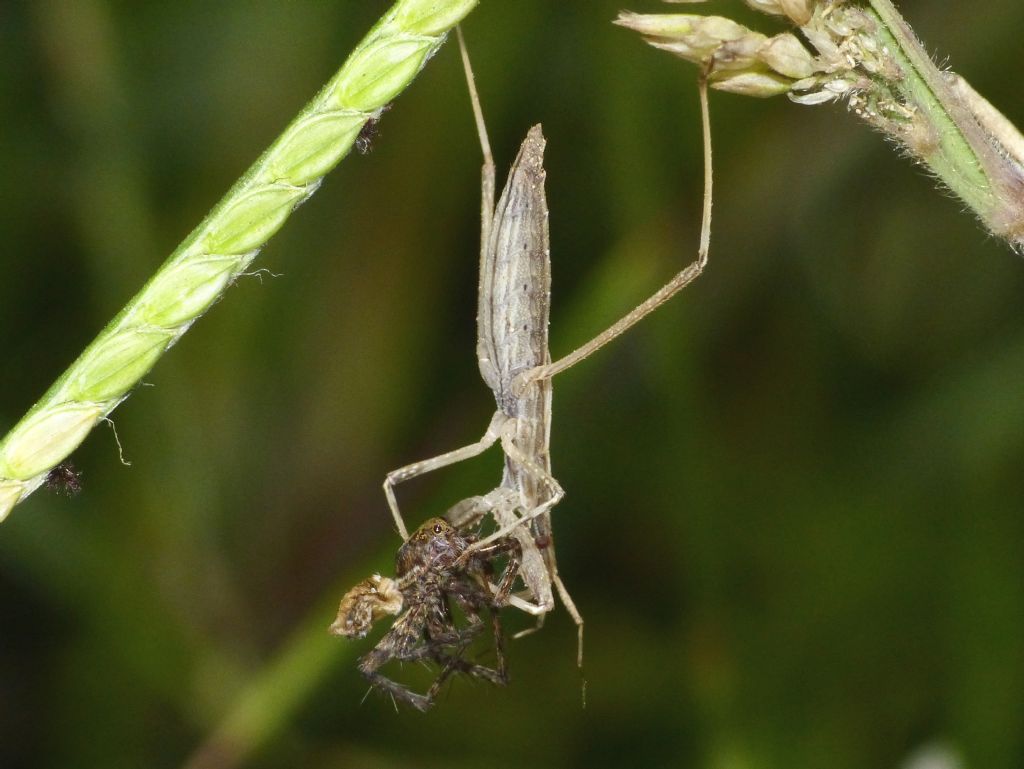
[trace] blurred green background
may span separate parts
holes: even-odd
[[[244,279],[167,356],[115,416],[128,467],[122,466],[111,430],[100,428],[75,455],[86,490],[73,500],[40,491],[0,526],[0,767],[702,767],[724,769],[1024,766],[1024,310],[1024,264],[840,106],[812,108],[712,93],[717,189],[711,266],[697,284],[634,331],[556,381],[552,458],[567,497],[554,513],[562,574],[587,622],[587,708],[581,710],[573,625],[560,609],[540,633],[510,643],[512,684],[504,690],[457,681],[431,714],[400,711],[367,690],[353,663],[372,646],[326,635],[341,591],[373,570],[389,571],[397,540],[379,486],[386,470],[476,440],[494,408],[474,362],[480,156],[455,45],[447,45],[386,115],[372,155],[348,157],[256,262],[281,276]],[[39,0],[0,5],[0,235],[2,239],[0,431],[16,421],[340,64],[387,4],[362,0],[148,4]],[[529,125],[545,124],[554,281],[551,345],[556,358],[604,327],[694,257],[699,222],[701,162],[694,70],[610,24],[623,0],[483,2],[465,25],[501,178]],[[928,45],[1020,125],[1024,6],[1016,0],[963,4],[908,0],[899,4]],[[497,451],[399,490],[413,523],[497,484],[501,461]],[[777,29],[732,0],[706,8]],[[635,0],[633,11],[665,10],[655,0]]]

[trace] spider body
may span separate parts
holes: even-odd
[[[517,540],[506,537],[476,551],[468,551],[475,538],[464,534],[441,518],[428,519],[401,547],[396,556],[396,579],[375,575],[359,583],[344,596],[330,632],[352,638],[363,638],[376,620],[390,614],[398,617],[376,646],[357,663],[360,671],[374,687],[424,712],[430,707],[445,681],[455,672],[503,686],[507,681],[503,634],[498,610],[507,603],[511,587],[518,573],[521,549]],[[393,660],[401,662],[419,660],[435,662],[441,670],[438,677],[425,694],[419,694],[379,673],[379,668]],[[467,646],[484,628],[483,612],[490,613],[497,663],[493,669],[462,659]],[[508,562],[496,588],[490,583],[496,557],[508,554]],[[456,624],[451,607],[453,601],[465,617],[465,625]]]

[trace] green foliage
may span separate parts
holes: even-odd
[[[447,31],[475,6],[478,0],[399,0],[356,48],[338,72],[172,254],[167,261],[0,444],[0,521],[45,480],[47,472],[73,452],[95,425],[121,403],[168,348],[176,342],[235,279],[244,274],[264,244],[282,227],[289,215],[318,189],[322,177],[348,153],[366,121],[375,118],[414,78],[443,41]]]
[[[557,612],[541,632],[509,643],[512,683],[506,691],[457,684],[432,714],[395,713],[360,680],[352,661],[373,643],[344,643],[325,632],[343,588],[375,569],[388,570],[397,543],[379,486],[386,469],[479,437],[494,406],[473,360],[480,159],[456,50],[446,45],[384,119],[372,155],[349,158],[260,256],[277,277],[242,278],[115,414],[129,469],[119,465],[113,437],[101,430],[74,455],[86,488],[74,500],[38,492],[0,527],[0,766],[182,766],[197,755],[252,767],[684,766],[801,769],[897,766],[924,743],[945,742],[977,768],[1021,765],[1024,493],[1019,481],[1024,431],[1024,273],[1019,260],[844,110],[712,94],[716,152],[716,237],[707,273],[679,299],[555,383],[552,465],[568,494],[554,515],[561,572],[587,620],[588,708],[580,709],[573,625]],[[4,217],[0,323],[7,330],[0,407],[7,427],[93,338],[378,19],[385,3],[182,3],[125,6],[88,2],[13,4],[0,24]],[[554,270],[552,353],[564,353],[623,312],[693,256],[699,222],[700,160],[698,103],[690,74],[611,23],[622,0],[484,2],[465,25],[499,168],[506,168],[529,125],[544,121]],[[922,0],[899,5],[922,38],[1017,124],[1024,122],[1016,77],[1024,8],[1013,0],[994,0],[980,13]],[[496,483],[501,461],[496,453],[400,490],[412,524]],[[196,284],[212,291],[224,265],[203,263]],[[180,295],[168,318],[205,299]],[[819,148],[830,162],[807,164]]]

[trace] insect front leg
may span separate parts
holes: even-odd
[[[527,455],[516,446],[512,438],[514,431],[507,427],[502,436],[502,447],[506,454],[524,473],[528,475],[539,485],[548,489],[549,495],[538,503],[488,537],[470,546],[467,551],[477,551],[504,535],[521,533],[527,522],[547,514],[554,505],[564,496],[564,492],[555,478],[535,461],[533,457]],[[548,562],[546,575],[549,585],[553,585],[558,592],[567,610],[577,627],[578,645],[577,660],[578,666],[582,668],[584,620],[558,574],[552,557]],[[516,637],[534,632],[542,626],[544,614],[540,612],[537,625],[533,628],[519,633]],[[524,494],[524,502],[528,503],[531,498]]]
[[[452,526],[463,532],[479,523],[494,507],[493,495],[499,492],[507,492],[500,487],[487,495],[470,497],[459,501],[450,507],[443,516]]]
[[[383,486],[388,504],[399,532],[404,540],[408,540],[408,532],[400,512],[394,490],[397,484],[418,476],[474,457],[484,452],[500,438],[502,427],[508,418],[500,411],[496,411],[484,435],[479,441],[441,455],[417,462],[389,472],[386,477]]]

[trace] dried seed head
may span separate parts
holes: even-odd
[[[795,23],[802,26],[810,21],[814,7],[817,3],[816,0],[745,0],[746,4],[755,10],[765,13],[777,15],[785,15]]]
[[[751,34],[763,40],[763,36],[727,18],[689,14],[638,14],[630,12],[621,12],[615,23],[642,33],[653,46],[669,51],[689,61],[700,64],[708,62],[724,43],[737,41]]]
[[[336,618],[329,628],[330,633],[351,638],[362,638],[368,633],[374,622],[386,615],[396,615],[401,612],[403,605],[403,597],[395,581],[389,578],[374,575],[357,584],[345,594],[341,600]]]
[[[793,34],[785,33],[771,38],[763,45],[759,52],[759,57],[770,69],[784,76],[795,79],[809,78],[815,71],[815,64],[813,56]]]
[[[798,25],[802,25],[806,24],[811,20],[814,7],[817,3],[817,0],[778,0],[779,5],[785,15]]]
[[[794,35],[786,33],[769,38],[727,18],[686,14],[645,15],[623,12],[616,23],[641,32],[652,46],[669,51],[687,60],[706,67],[710,84],[717,89],[750,96],[769,97],[789,92],[796,81],[806,79],[820,70],[815,57]]]
[[[623,12],[616,23],[641,32],[650,44],[705,67],[709,82],[714,88],[744,95],[766,97],[786,93],[795,101],[804,104],[816,104],[850,97],[863,90],[873,88],[872,78],[894,79],[901,75],[888,51],[877,43],[875,24],[862,8],[835,0],[748,0],[748,5],[762,12],[782,15],[799,24],[805,42],[790,32],[767,37],[727,19],[689,14],[643,15]]]
[[[783,94],[788,92],[792,85],[791,81],[767,70],[759,71],[751,70],[739,72],[727,72],[711,81],[711,88],[741,95],[766,98]]]
[[[785,14],[777,0],[745,0],[745,2],[750,8],[763,13],[777,15]]]
[[[701,65],[711,87],[747,95],[766,96],[785,93],[795,102],[810,105],[845,99],[853,113],[893,139],[927,167],[975,211],[991,232],[1006,239],[1015,249],[1024,251],[1024,135],[990,104],[950,73],[941,71],[890,2],[853,3],[846,0],[744,0],[748,6],[760,12],[784,16],[799,26],[803,41],[788,33],[767,39],[726,19],[680,14],[645,16],[623,12],[616,23],[640,32],[649,43]]]
[[[750,33],[732,41],[723,42],[714,53],[712,57],[711,76],[713,80],[717,73],[727,71],[739,71],[759,67],[759,52],[767,42],[767,38],[757,33]]]
[[[24,495],[26,490],[26,484],[11,481],[0,481],[0,521],[4,520],[13,508],[21,499]]]

